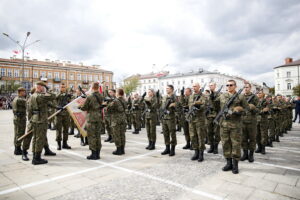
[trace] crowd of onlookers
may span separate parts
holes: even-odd
[[[13,96],[5,95],[0,95],[0,110],[5,110],[12,109],[12,106]]]

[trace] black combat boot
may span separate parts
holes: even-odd
[[[269,140],[269,146],[272,147],[273,147],[273,142],[271,138]]]
[[[130,130],[132,129],[131,125],[128,125],[127,129]]]
[[[175,154],[175,145],[172,145],[171,148],[169,155],[170,156],[174,156]]]
[[[15,146],[14,154],[17,155],[22,155],[22,151],[21,146]]]
[[[232,172],[234,174],[238,174],[239,173],[238,164],[238,160],[233,159]]]
[[[72,128],[70,128],[70,132],[67,134],[71,135],[74,135],[74,127]]]
[[[80,137],[81,141],[80,144],[81,146],[85,146],[84,137],[82,136]]]
[[[63,141],[63,143],[62,148],[65,149],[71,149],[71,148],[67,143],[67,141]]]
[[[243,161],[250,159],[249,158],[248,154],[248,150],[243,150],[243,155],[240,160]]]
[[[190,141],[187,141],[186,145],[182,148],[185,149],[190,149],[191,145],[190,146]]]
[[[44,148],[45,152],[44,155],[47,156],[54,156],[57,154],[53,152],[48,148],[50,147],[46,146]]]
[[[256,153],[261,153],[262,149],[262,145],[261,144],[257,144],[258,147],[257,148],[255,152]]]
[[[197,160],[199,157],[199,150],[195,150],[195,152],[191,159],[192,160]]]
[[[166,149],[161,153],[161,155],[165,155],[170,153],[170,145],[166,145]]]
[[[121,147],[116,147],[118,148],[114,151],[113,152],[112,154],[117,155],[122,155],[122,152]]]
[[[233,166],[232,163],[232,159],[230,158],[226,158],[226,162],[227,160],[226,165],[221,169],[224,171],[228,171],[232,170]]]
[[[144,149],[149,149],[152,143],[150,140],[149,143],[147,147]]]
[[[35,153],[33,158],[32,163],[34,165],[44,164],[48,163],[48,161],[44,159],[41,159],[41,152],[37,153]]]
[[[214,145],[214,149],[213,153],[216,154],[218,154],[218,143],[215,143]]]
[[[78,133],[73,136],[77,138],[81,137],[81,135],[78,131]]]
[[[138,129],[134,128],[134,132],[133,130],[132,134],[138,134],[139,133]]]
[[[155,141],[153,142],[151,142],[151,147],[150,145],[149,150],[154,150],[155,148]]]
[[[251,149],[249,153],[248,160],[250,162],[254,162],[254,151],[252,150]]]
[[[112,138],[112,136],[110,134],[108,137],[104,142],[109,142]]]
[[[261,152],[259,153],[263,154],[267,153],[265,151],[265,145],[261,145]]]
[[[110,141],[110,143],[114,143],[114,139],[112,138]]]
[[[198,162],[202,162],[204,159],[204,154],[203,156],[204,152],[205,151],[201,150],[199,152]]]
[[[83,144],[88,145],[89,145],[88,141],[88,137],[86,135],[85,139],[85,143]]]
[[[280,142],[279,137],[280,136],[276,135],[276,139],[275,140],[276,142]]]
[[[57,141],[57,146],[58,144],[57,149],[57,150],[61,150],[61,141]]]
[[[122,144],[121,149],[121,153],[122,155],[125,154],[125,148]]]
[[[99,148],[96,152],[97,159],[100,159],[100,150]]]
[[[22,150],[22,160],[25,161],[29,161],[29,158],[27,156],[28,152],[26,150]]]
[[[209,153],[213,153],[214,151],[214,145],[212,144],[210,144],[210,147],[208,151],[206,152]]]
[[[51,129],[51,123],[48,124],[48,129],[52,130]]]
[[[91,150],[91,155],[87,156],[87,159],[90,160],[95,160],[99,159],[97,155],[97,151]]]
[[[55,123],[51,128],[51,130],[56,130]]]

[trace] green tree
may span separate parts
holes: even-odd
[[[137,77],[134,77],[124,80],[124,85],[123,87],[124,91],[127,95],[129,94],[135,90],[136,90],[139,85],[139,78]]]
[[[293,87],[293,95],[298,96],[300,96],[300,85],[296,85],[298,86]]]

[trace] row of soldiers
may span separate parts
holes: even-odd
[[[293,106],[288,100],[283,99],[280,95],[276,97],[265,97],[262,91],[257,94],[251,93],[251,84],[246,84],[242,95],[242,90],[236,91],[236,84],[234,80],[228,80],[226,87],[227,93],[220,94],[220,90],[216,91],[216,83],[210,83],[208,92],[204,93],[198,83],[193,84],[193,88],[182,89],[180,97],[176,97],[172,84],[166,87],[167,95],[162,97],[151,89],[140,98],[136,95],[125,100],[123,89],[111,90],[105,95],[99,93],[99,83],[93,83],[91,93],[86,96],[79,91],[77,95],[87,99],[79,108],[88,112],[86,127],[91,155],[86,159],[100,159],[101,142],[100,135],[106,128],[108,135],[107,141],[113,141],[116,146],[115,155],[125,155],[125,140],[126,124],[129,129],[132,122],[134,129],[134,133],[138,133],[144,122],[149,143],[145,149],[155,150],[156,134],[156,126],[161,120],[166,147],[162,155],[174,156],[177,143],[176,132],[176,122],[180,124],[183,128],[187,144],[184,149],[193,149],[195,153],[191,159],[201,162],[204,158],[205,143],[206,137],[210,146],[208,153],[218,153],[218,144],[222,140],[223,152],[227,162],[223,170],[238,173],[238,161],[247,159],[253,163],[253,152],[257,144],[256,152],[264,154],[266,145],[272,146],[273,141],[279,141],[279,137],[291,128],[292,113]],[[62,84],[60,94],[56,95],[46,90],[46,83],[38,82],[35,91],[27,101],[28,121],[29,119],[28,131],[33,125],[33,164],[42,164],[48,162],[40,157],[41,152],[44,146],[46,156],[50,150],[46,138],[47,127],[48,109],[52,104],[48,102],[54,102],[52,107],[60,111],[56,118],[56,126],[58,147],[60,151],[62,142],[62,148],[71,148],[67,143],[69,118],[62,117],[69,114],[64,110],[64,106],[73,99],[67,92]],[[15,128],[15,140],[16,151],[21,150],[18,138],[25,132],[26,122],[26,106],[21,106],[23,88],[20,88],[18,97],[14,100]],[[26,161],[28,148],[23,146],[22,154]],[[31,137],[25,137],[22,144],[29,143],[24,141]],[[19,127],[23,127],[24,130],[16,130]],[[241,158],[241,146],[244,150]],[[17,126],[25,122],[25,126]]]

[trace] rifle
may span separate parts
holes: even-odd
[[[229,111],[229,107],[233,104],[234,100],[240,95],[243,90],[243,88],[241,88],[238,92],[233,95],[226,103],[222,109],[217,115],[213,122],[216,124],[219,124],[219,122],[222,116],[223,117],[226,119],[227,115]]]
[[[200,92],[203,93],[205,88],[207,84],[206,82],[202,88],[201,88]]]
[[[182,88],[180,94],[181,92],[181,97],[185,96],[184,95],[184,92],[185,88],[184,87]]]
[[[216,93],[211,93],[210,98],[212,100],[213,100],[218,96],[221,91],[223,87],[223,84],[218,90]],[[211,105],[208,105],[206,112],[206,116],[210,114],[212,110],[212,109]]]
[[[128,103],[127,108],[130,112],[132,106],[131,95],[128,97]]]
[[[165,115],[170,113],[171,112],[167,110],[172,102],[170,98],[167,98],[166,102],[165,103],[164,107],[161,111],[160,115],[160,119],[164,119],[163,118]]]
[[[252,94],[247,100],[247,103],[250,103],[254,97],[255,97],[257,93],[256,94]]]
[[[141,102],[143,102],[146,95],[146,92],[144,92],[140,101]]]
[[[197,111],[200,109],[195,106],[197,105],[193,105],[189,110],[187,114],[186,119],[189,123],[194,115],[195,117],[196,111]],[[197,97],[194,101],[194,102],[199,100],[201,96],[201,92],[199,96],[197,96]]]

